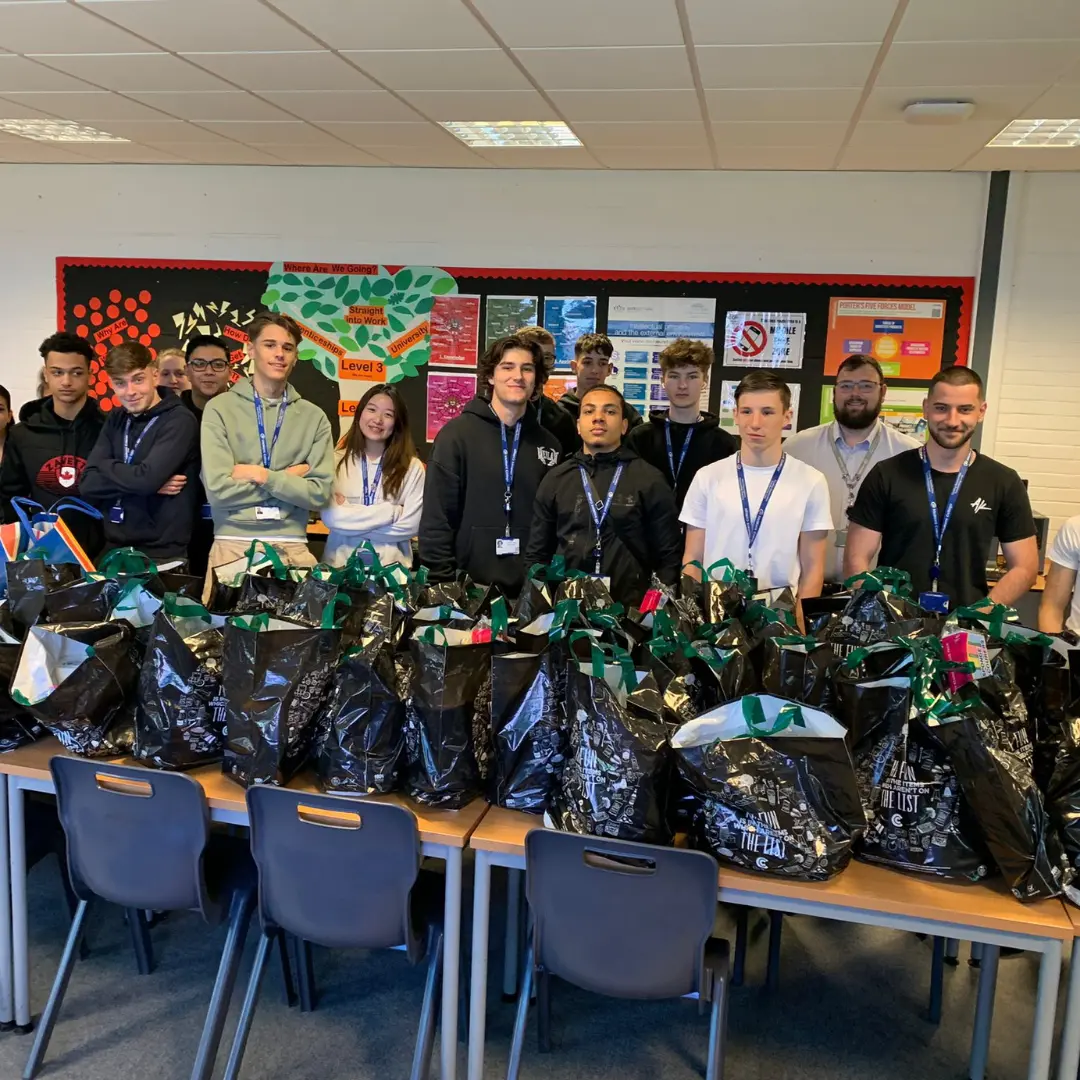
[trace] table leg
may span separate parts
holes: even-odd
[[[1061,970],[1063,948],[1061,942],[1056,940],[1049,943],[1041,958],[1028,1075],[1028,1080],[1049,1080],[1050,1075],[1057,1001]]]
[[[27,879],[25,840],[24,794],[16,777],[8,777],[8,792],[9,853],[11,880],[11,911],[15,1028],[27,1033],[31,1026],[26,883]]]
[[[1058,1074],[1058,1080],[1076,1080],[1080,1066],[1080,937],[1073,941],[1070,965]]]
[[[11,889],[7,810],[7,774],[0,774],[0,1030],[10,1030],[14,1020],[12,950]]]
[[[491,863],[489,853],[479,849],[475,854],[470,1006],[467,1080],[482,1080],[485,1039],[489,930],[490,926]]]
[[[996,985],[999,950],[997,945],[983,944],[982,949],[980,974],[969,1064],[969,1080],[984,1080],[989,1047]]]
[[[503,996],[504,1001],[511,1001],[515,999],[517,991],[518,959],[520,948],[520,917],[523,871],[516,869],[508,869],[506,919],[506,929],[504,959]]]
[[[461,935],[462,877],[463,853],[461,849],[447,847],[446,852],[446,870],[444,916],[444,957],[441,1032],[441,1080],[455,1080],[457,1060],[458,1032],[458,999]]]

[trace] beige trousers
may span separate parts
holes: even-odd
[[[202,598],[204,604],[208,603],[212,592],[214,568],[245,557],[251,544],[251,540],[230,540],[215,539],[208,556],[208,568]],[[300,567],[314,566],[318,563],[305,542],[273,542],[269,544],[278,554],[286,565]]]

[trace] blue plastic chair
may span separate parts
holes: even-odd
[[[129,910],[196,910],[210,926],[228,916],[228,932],[192,1073],[193,1080],[210,1080],[254,903],[256,874],[245,842],[210,832],[208,810],[202,788],[187,776],[58,756],[50,762],[61,823],[67,839],[68,867],[73,890],[79,901],[58,971],[24,1071],[24,1080],[32,1080],[41,1065],[69,982],[90,901],[98,897]]]
[[[258,899],[262,933],[225,1072],[225,1080],[237,1080],[248,1038],[268,954],[274,936],[281,931],[302,941],[332,948],[403,948],[414,965],[428,956],[427,978],[411,1073],[412,1080],[427,1080],[434,1041],[436,1008],[443,956],[442,891],[429,876],[420,872],[421,846],[415,817],[403,807],[346,797],[311,794],[262,785],[247,790],[252,852],[258,871]]]
[[[550,1049],[550,976],[555,975],[583,989],[613,997],[642,1000],[668,999],[698,993],[699,1001],[712,1003],[707,1080],[721,1080],[724,1065],[729,974],[727,941],[711,938],[717,908],[718,868],[714,858],[704,853],[539,829],[526,837],[526,893],[533,920],[513,1036],[507,1080],[518,1077],[533,982],[535,978],[541,1052]]]

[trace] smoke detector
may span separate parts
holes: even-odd
[[[903,111],[904,120],[909,123],[924,125],[942,125],[962,123],[974,115],[976,108],[974,102],[952,100],[948,101],[918,101],[908,104]]]

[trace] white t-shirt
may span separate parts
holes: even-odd
[[[800,576],[798,545],[800,533],[833,529],[828,484],[819,471],[799,460],[788,456],[767,508],[754,546],[753,571],[760,589],[797,588]],[[681,511],[681,520],[688,525],[705,529],[704,567],[708,567],[717,560],[728,559],[739,569],[750,570],[749,547],[736,468],[736,454],[700,469],[692,481]],[[762,500],[775,470],[775,466],[755,467],[743,465],[751,520],[755,521]]]
[[[1048,554],[1050,560],[1070,571],[1080,571],[1080,514],[1067,520],[1056,535]],[[1080,635],[1080,580],[1072,595],[1071,608],[1066,620],[1067,628]]]

